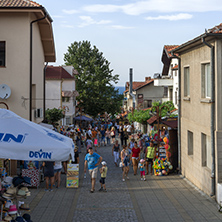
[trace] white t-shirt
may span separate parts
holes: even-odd
[[[54,169],[57,170],[57,169],[61,169],[62,168],[62,164],[61,161],[55,161]]]

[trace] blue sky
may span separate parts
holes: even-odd
[[[63,58],[69,46],[75,41],[80,41],[87,40],[91,42],[91,45],[95,45],[110,63],[110,68],[113,69],[113,74],[120,74],[118,86],[124,86],[125,82],[129,80],[129,68],[133,68],[133,77],[134,81],[144,81],[146,76],[153,76],[154,73],[161,73],[162,69],[161,56],[164,45],[178,45],[194,38],[205,32],[205,29],[209,29],[222,23],[222,0],[146,0],[142,1],[134,0],[83,0],[79,1],[73,0],[38,0],[37,2],[46,8],[53,20],[53,25],[57,62],[49,65],[60,65],[64,64]]]

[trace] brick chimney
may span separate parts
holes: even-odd
[[[151,77],[145,77],[145,82],[147,82],[151,80]]]

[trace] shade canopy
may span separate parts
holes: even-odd
[[[22,118],[11,111],[4,109],[0,109],[0,158],[5,159],[23,160],[42,161],[64,161],[69,160],[71,154],[72,160],[74,157],[74,145],[72,139],[62,135],[52,130],[30,121]]]
[[[88,121],[92,121],[94,120],[85,116],[77,116],[79,117],[75,117],[74,120]]]

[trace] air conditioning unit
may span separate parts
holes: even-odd
[[[37,109],[35,109],[35,118],[42,118],[43,116],[43,109],[41,108]]]

